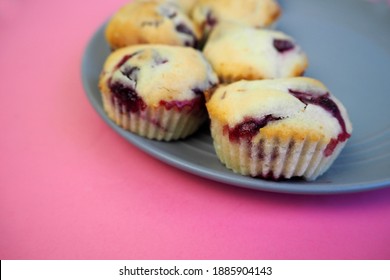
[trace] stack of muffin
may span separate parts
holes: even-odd
[[[134,0],[123,7],[112,17],[106,28],[106,39],[113,51],[108,57],[102,70],[99,82],[104,108],[108,116],[118,125],[141,136],[159,141],[172,141],[185,138],[195,133],[206,120],[210,118],[210,130],[217,156],[225,166],[239,174],[276,180],[297,177],[312,181],[325,172],[335,160],[351,135],[352,127],[345,108],[322,83],[314,79],[302,76],[308,65],[308,59],[302,49],[292,37],[284,33],[270,28],[281,15],[281,8],[275,0]]]

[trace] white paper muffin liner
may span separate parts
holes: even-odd
[[[103,95],[103,105],[108,117],[112,120],[119,126],[140,136],[156,140],[171,141],[185,138],[195,133],[208,117],[205,108],[192,110],[188,108],[184,108],[179,111],[173,108],[169,110],[163,106],[153,107],[147,106],[144,110],[136,112],[128,112],[125,107],[121,107],[120,103],[115,97],[113,98]]]
[[[315,180],[319,176],[326,172],[337,157],[345,145],[346,141],[338,144],[336,148],[330,156],[325,156],[325,152],[328,142],[321,138],[319,141],[314,141],[308,137],[303,140],[280,138],[277,136],[268,138],[261,136],[257,143],[250,142],[243,140],[236,142],[230,141],[228,133],[224,133],[223,125],[216,121],[211,120],[211,133],[215,150],[218,157],[225,166],[236,173],[248,176],[270,179],[289,179],[293,177],[302,177],[309,181]]]

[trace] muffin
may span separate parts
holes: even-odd
[[[193,21],[197,27],[202,33],[205,36],[219,23],[227,21],[245,24],[255,27],[267,27],[274,23],[280,17],[281,10],[278,4],[275,0],[246,0],[242,1],[232,0],[198,0],[195,4],[191,13]]]
[[[251,81],[241,81],[219,87],[209,98],[206,104],[211,121],[211,132],[217,156],[225,166],[239,174],[276,180],[281,179],[289,179],[293,177],[301,177],[309,181],[314,180],[328,169],[342,150],[351,135],[352,127],[345,108],[329,91],[321,82],[310,78],[297,77],[280,79]]]
[[[240,24],[224,23],[217,26],[212,32],[204,48],[204,53],[221,80],[224,82],[231,82],[238,81],[242,79],[251,80],[262,79],[285,78],[299,76],[303,74],[308,65],[308,60],[306,55],[293,38],[279,31],[254,28]]]
[[[217,76],[203,56],[201,52],[191,48],[177,46],[155,45],[137,45],[119,49],[111,53],[105,63],[99,79],[99,86],[102,96],[104,110],[110,119],[123,128],[146,138],[167,141],[186,138],[197,130],[207,118],[207,114],[205,106],[204,93],[214,87],[218,82]]]
[[[105,31],[106,39],[112,49],[138,44],[161,44],[196,47],[200,35],[189,18],[181,8],[173,2],[160,0],[135,0],[122,7],[119,11],[113,15],[107,26]]]

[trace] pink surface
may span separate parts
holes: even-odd
[[[89,1],[1,0],[0,5],[0,31],[1,37],[0,54],[1,100],[0,121],[0,259],[320,259],[390,259],[390,188],[364,193],[333,196],[304,196],[275,194],[238,188],[210,181],[188,174],[166,165],[140,151],[112,131],[100,118],[89,103],[83,90],[80,75],[81,58],[86,44],[99,25],[121,5],[123,1]]]

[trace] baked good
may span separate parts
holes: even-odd
[[[185,13],[190,14],[192,10],[192,9],[197,1],[198,0],[175,0],[173,1],[177,1],[179,5]]]
[[[194,26],[192,22],[182,9],[177,5],[169,1],[157,0],[136,0],[127,4],[117,11],[110,20],[106,28],[105,33],[107,41],[112,49],[115,49],[136,44],[162,44],[183,46],[196,47],[200,34]]]
[[[313,180],[325,172],[335,160],[351,135],[352,127],[345,108],[329,91],[322,83],[311,78],[301,77],[280,79],[251,81],[241,81],[219,87],[209,98],[206,105],[211,121],[211,131],[217,156],[227,167],[240,174],[271,179],[289,179],[293,177],[302,177],[308,180]]]
[[[244,0],[240,1],[234,0],[198,0],[195,4],[191,13],[193,21],[197,27],[202,33],[205,36],[219,23],[227,21],[245,24],[256,27],[266,27],[271,25],[280,17],[281,10],[276,0]]]
[[[307,67],[308,63],[307,56],[293,38],[282,32],[272,30],[255,28],[241,24],[227,23],[222,23],[213,30],[204,48],[204,53],[218,75],[223,82],[231,82],[243,79],[252,80],[261,79],[282,78],[298,76],[302,75]]]
[[[99,81],[99,87],[102,95],[103,105],[108,117],[121,127],[147,138],[167,141],[181,139],[193,134],[207,118],[207,113],[205,107],[204,92],[209,90],[218,83],[217,77],[200,51],[186,47],[148,44],[131,46],[119,49],[110,54],[105,63]]]

